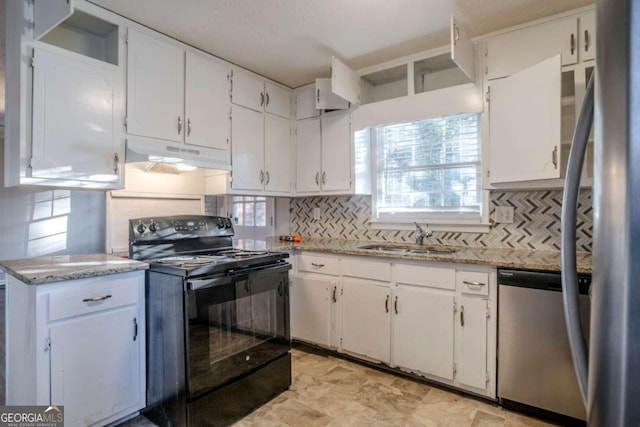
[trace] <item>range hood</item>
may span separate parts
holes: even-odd
[[[169,164],[227,171],[231,170],[229,151],[174,142],[143,138],[134,138],[128,137],[126,143],[126,163],[151,162]]]

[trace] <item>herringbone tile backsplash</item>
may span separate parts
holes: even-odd
[[[486,247],[549,250],[560,250],[560,242],[562,190],[553,190],[549,191],[492,191],[490,199],[490,217],[492,218],[496,206],[514,206],[514,224],[494,223],[489,233],[434,232],[433,236],[428,239],[430,243],[449,245],[465,245]],[[377,230],[370,227],[369,222],[371,218],[371,196],[333,196],[329,197],[291,198],[291,224],[293,233],[306,237],[399,242],[414,242],[414,230]],[[582,190],[579,199],[577,233],[577,246],[579,250],[591,252],[593,230],[591,190]],[[320,220],[313,220],[313,208],[320,208]]]

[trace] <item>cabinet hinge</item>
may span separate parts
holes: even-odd
[[[457,313],[457,303],[454,302],[453,305],[453,312],[454,314]]]
[[[341,290],[340,294],[343,295],[343,290],[345,289],[341,288]]]
[[[124,117],[124,122],[123,122],[125,130],[126,131],[128,131],[127,126],[128,128],[128,118],[126,117]]]
[[[490,178],[490,169],[487,169],[486,174],[487,178]]]
[[[490,381],[490,377],[488,372],[486,373],[485,374],[485,382],[487,385]]]
[[[27,162],[27,168],[32,169],[32,163],[33,157],[30,157]]]
[[[455,379],[457,372],[457,367],[455,363],[453,365],[453,378]]]
[[[343,338],[340,338],[340,346],[342,347],[343,342]]]
[[[230,83],[229,88],[229,95],[230,101],[232,101],[233,95],[233,71],[232,69],[228,75],[228,79]]]
[[[46,352],[50,351],[51,345],[51,341],[49,337],[46,337],[44,341],[44,351]]]
[[[229,172],[229,184],[232,184],[233,180],[233,176],[232,173],[234,172]]]
[[[490,85],[487,89],[486,96],[486,102],[489,103],[490,103]]]
[[[32,57],[31,57],[29,66],[32,68],[36,67],[35,66],[35,51],[32,52]]]
[[[128,34],[129,33],[125,34],[124,39],[124,43],[127,44],[128,44],[129,40],[129,38]]]
[[[491,311],[488,303],[487,301],[486,311],[486,315],[487,319],[490,319],[491,317]]]

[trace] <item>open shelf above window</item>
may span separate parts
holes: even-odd
[[[414,85],[416,94],[458,85],[471,82],[469,78],[455,62],[451,59],[451,54],[448,52],[443,54],[434,56],[418,61],[414,62]]]
[[[403,64],[398,66],[382,70],[361,76],[361,95],[363,104],[391,99],[408,95],[408,78],[407,65]]]

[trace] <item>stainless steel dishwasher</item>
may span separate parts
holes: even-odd
[[[541,409],[540,414],[550,416],[557,414],[585,421],[586,415],[572,361],[566,330],[562,299],[561,274],[554,273],[498,269],[499,298],[498,307],[498,396],[503,406],[531,412],[535,412]],[[579,275],[581,319],[588,335],[590,308],[589,292],[591,281],[590,275]]]

